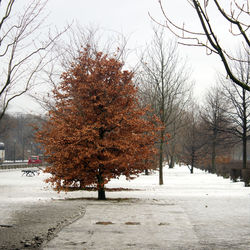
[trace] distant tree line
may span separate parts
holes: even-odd
[[[5,144],[5,160],[27,160],[30,155],[37,155],[42,153],[40,148],[38,144],[34,138],[35,131],[33,127],[34,125],[38,126],[41,122],[41,118],[42,117],[28,114],[17,114],[15,115],[5,114],[1,121],[0,126],[0,141]]]

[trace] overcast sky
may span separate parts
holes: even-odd
[[[103,30],[105,36],[105,30],[120,32],[129,39],[128,49],[141,48],[152,39],[152,21],[148,14],[149,12],[155,18],[160,21],[164,20],[158,1],[159,0],[125,0],[127,1],[118,0],[50,0],[47,7],[50,13],[48,21],[51,25],[61,29],[74,20],[83,26],[97,26]],[[188,63],[192,70],[192,78],[196,83],[194,91],[195,95],[200,99],[205,89],[212,85],[216,82],[216,75],[218,71],[224,73],[224,69],[218,56],[207,56],[205,49],[180,46],[180,54],[184,57],[188,57]],[[180,0],[176,1],[170,0],[164,0],[164,6],[167,14],[180,24],[184,21],[186,25],[199,29],[200,25],[196,15],[187,3],[187,0]],[[24,104],[24,98],[21,98],[12,104],[11,110],[16,110],[19,106],[21,112],[24,109],[31,112],[34,106]],[[222,29],[220,21],[212,11],[212,14],[218,24],[216,28]],[[172,37],[171,33],[167,33],[167,36]]]

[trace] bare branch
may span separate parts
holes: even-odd
[[[52,48],[56,40],[69,28],[67,27],[62,31],[53,36],[47,35],[47,41],[42,41],[41,36],[41,32],[46,15],[44,17],[44,12],[47,1],[37,0],[33,1],[29,1],[21,13],[15,13],[15,15],[11,15],[13,8],[12,9],[15,0],[11,0],[8,5],[5,13],[0,24],[0,49],[1,67],[2,69],[0,81],[0,100],[1,102],[0,121],[5,113],[10,103],[16,98],[29,91],[34,84],[35,77],[42,69],[48,63],[47,59],[47,52]]]
[[[220,6],[217,0],[214,0],[215,3],[218,9],[225,19],[229,21],[231,23],[237,25],[238,28],[240,32],[244,38],[246,42],[248,45],[249,46],[250,46],[250,42],[243,28],[242,29],[242,24],[236,19],[230,18],[224,11]]]
[[[13,5],[15,1],[16,0],[10,0],[8,4],[6,9],[5,14],[2,18],[0,22],[0,31],[1,29],[3,24],[9,16],[11,12]]]
[[[170,30],[173,34],[181,40],[179,44],[190,46],[205,47],[208,55],[214,53],[219,55],[221,59],[228,76],[231,80],[242,88],[250,92],[250,87],[244,82],[237,78],[234,73],[230,66],[230,61],[237,61],[242,60],[230,55],[222,45],[219,41],[215,32],[214,28],[211,24],[209,18],[209,14],[207,10],[210,1],[204,0],[202,6],[199,0],[187,0],[187,1],[195,11],[198,17],[202,27],[204,33],[195,32],[195,31],[187,29],[184,25],[180,26],[176,25],[173,21],[170,20],[163,7],[161,0],[159,0],[159,5],[166,22],[163,26]],[[234,35],[241,36],[246,43],[246,45],[249,49],[250,44],[249,39],[246,32],[248,31],[249,25],[244,23],[239,20],[240,16],[244,13],[249,13],[249,5],[247,2],[247,6],[241,6],[234,0],[234,4],[239,11],[236,15],[231,3],[231,13],[230,15],[225,12],[217,0],[213,0],[214,4],[219,12],[230,25],[230,32]],[[234,34],[233,29],[233,24],[238,28],[239,32]],[[207,43],[201,42],[205,35],[207,39]],[[151,17],[154,21],[156,20]]]

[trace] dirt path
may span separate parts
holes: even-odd
[[[49,240],[64,226],[69,224],[79,218],[83,215],[85,211],[85,207],[83,202],[78,200],[53,200],[49,201],[30,204],[21,208],[21,209],[13,212],[10,219],[7,224],[0,225],[0,249],[6,250],[29,249],[39,249],[41,245]]]

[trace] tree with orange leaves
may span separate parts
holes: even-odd
[[[86,47],[79,58],[72,65],[70,69],[61,75],[62,81],[59,87],[54,90],[54,97],[56,102],[55,109],[50,111],[48,120],[37,134],[38,141],[43,145],[50,164],[44,171],[52,175],[47,181],[52,183],[56,190],[60,191],[73,186],[84,188],[90,185],[96,186],[98,193],[98,199],[106,199],[104,185],[112,178],[117,178],[121,175],[125,175],[129,180],[146,169],[151,169],[150,161],[156,153],[155,143],[157,139],[159,127],[156,122],[148,118],[148,110],[140,107],[137,97],[137,89],[132,82],[133,72],[122,70],[123,64],[116,59],[100,52],[93,52],[90,47]]]

